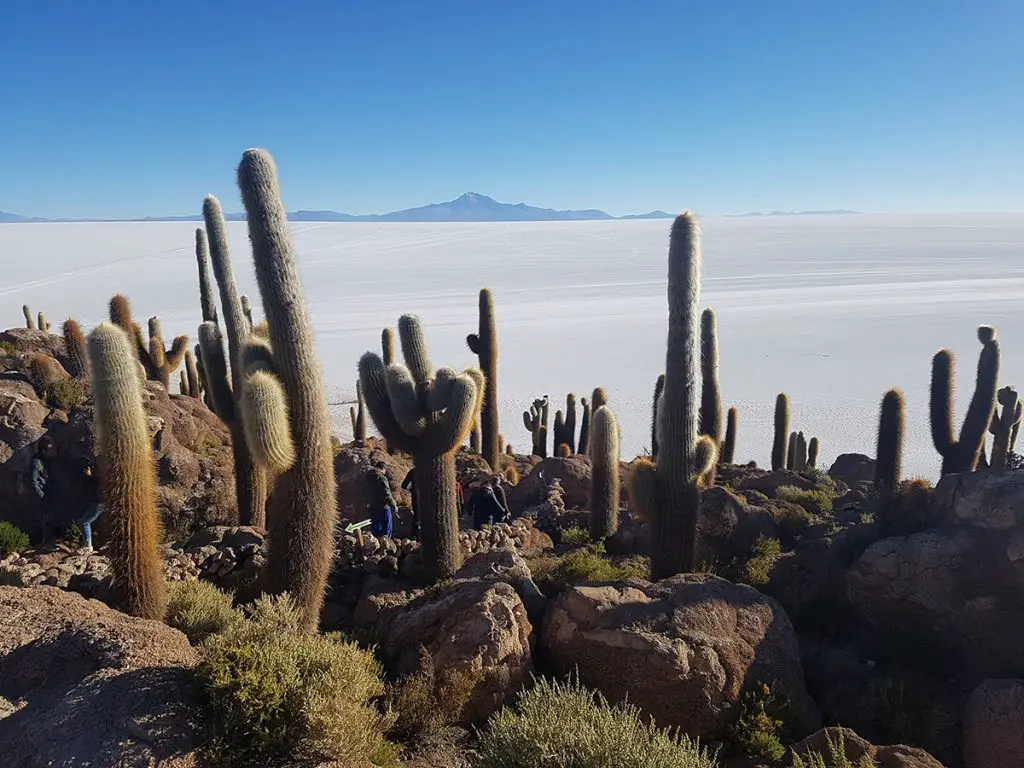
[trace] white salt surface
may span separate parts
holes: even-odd
[[[903,387],[908,403],[905,474],[936,478],[939,463],[928,433],[927,394],[931,355],[943,344],[957,355],[957,429],[969,401],[980,345],[975,336],[978,323],[996,324],[1003,347],[1001,382],[1024,386],[1024,214],[821,216],[704,219],[703,303],[718,310],[723,400],[741,413],[736,459],[766,463],[770,452],[774,398],[780,390],[791,395],[792,427],[820,438],[825,467],[841,452],[874,453],[878,403],[887,387]],[[654,382],[664,365],[667,322],[666,283],[668,220],[595,222],[451,224],[293,224],[294,240],[329,390],[335,429],[341,437],[350,434],[346,401],[353,397],[358,355],[379,348],[380,329],[408,311],[422,316],[434,365],[468,366],[476,363],[463,338],[477,327],[477,289],[489,285],[495,294],[499,324],[502,432],[520,450],[529,444],[520,413],[534,397],[547,393],[560,404],[569,390],[585,396],[597,385],[604,386],[621,423],[623,455],[629,459],[650,444],[650,403]],[[191,223],[0,224],[0,247],[7,279],[0,291],[2,326],[21,325],[21,304],[44,311],[54,324],[71,315],[90,327],[105,318],[108,297],[119,291],[131,297],[137,317],[161,316],[166,334],[195,333],[200,318]],[[260,313],[244,222],[229,225],[236,275]]]

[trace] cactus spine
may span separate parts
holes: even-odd
[[[257,369],[278,381],[287,405],[289,433],[294,441],[294,462],[277,480],[276,496],[282,501],[271,520],[270,549],[267,568],[272,592],[290,592],[302,612],[304,629],[311,632],[317,628],[333,554],[333,535],[336,518],[335,481],[329,419],[321,366],[316,354],[313,333],[290,240],[284,205],[281,201],[275,165],[270,155],[262,150],[246,150],[238,169],[238,183],[246,211],[256,277],[268,325],[274,365],[273,374]]]
[[[359,361],[360,378],[370,414],[380,433],[400,450],[412,454],[416,471],[417,508],[421,517],[424,559],[427,576],[432,580],[451,578],[461,565],[462,554],[458,539],[458,507],[454,453],[467,437],[485,389],[484,375],[477,369],[469,369],[460,375],[450,368],[432,369],[421,324],[416,316],[406,315],[399,319],[399,334],[405,365],[385,366],[381,358],[368,351]]]
[[[1022,414],[1022,407],[1017,393],[1013,387],[1007,386],[1000,389],[997,394],[997,401],[1002,407],[1001,413],[997,410],[993,416],[990,427],[990,432],[994,435],[992,451],[991,466],[998,469],[1006,467],[1008,454],[1010,447],[1011,436],[1019,426]]]
[[[676,218],[672,228],[668,264],[669,327],[665,368],[666,380],[658,410],[658,432],[659,452],[656,464],[646,460],[637,463],[630,492],[633,505],[651,525],[651,570],[653,579],[657,580],[695,568],[697,524],[700,498],[699,484],[715,459],[716,447],[709,439],[697,440],[698,412],[697,380],[699,363],[697,345],[701,258],[699,223],[691,213],[684,213]]]
[[[110,558],[118,594],[125,612],[143,618],[162,619],[165,607],[159,514],[157,508],[155,467],[135,355],[129,338],[118,327],[104,323],[91,333],[88,344],[93,376],[92,386],[101,470],[100,474],[107,524],[110,528]]]
[[[365,401],[362,392],[362,384],[357,380],[356,385],[356,389],[357,407],[350,408],[350,415],[353,433],[353,440],[365,443],[367,435],[367,428],[365,412]]]
[[[808,444],[807,451],[807,459],[806,463],[807,467],[815,469],[817,468],[820,445],[819,441],[817,437],[812,437]]]
[[[784,393],[778,393],[776,401],[774,419],[774,436],[771,460],[771,465],[773,470],[787,469],[789,429],[790,413],[788,396]]]
[[[498,472],[501,449],[499,437],[498,380],[498,347],[493,297],[489,289],[483,288],[479,295],[479,326],[477,334],[470,334],[467,338],[467,343],[471,351],[478,356],[479,368],[484,373],[486,390],[484,394],[480,420],[482,448],[481,453],[493,472]]]
[[[876,457],[875,482],[881,492],[891,494],[895,493],[902,474],[903,442],[905,419],[905,406],[903,393],[898,389],[893,388],[886,392],[881,402]]]
[[[727,414],[727,419],[725,439],[723,445],[721,457],[721,462],[728,464],[734,463],[735,448],[738,425],[738,410],[734,407],[729,407]]]
[[[593,540],[598,541],[614,534],[618,528],[620,483],[619,472],[619,437],[618,426],[614,413],[606,406],[601,408],[594,414],[592,433],[592,467],[589,506],[590,506],[590,533]]]
[[[658,435],[658,409],[661,396],[664,389],[665,379],[665,374],[660,374],[656,381],[652,407],[651,449],[651,458],[656,461],[659,452]]]
[[[930,422],[933,442],[942,459],[942,474],[973,471],[976,467],[985,437],[995,411],[1000,352],[995,329],[990,326],[979,326],[978,337],[983,346],[979,359],[974,392],[959,434],[959,440],[953,437],[953,379],[954,357],[948,349],[940,349],[933,358],[930,394]]]
[[[220,203],[214,196],[204,199],[203,210],[214,276],[219,290],[225,330],[227,335],[231,377],[229,381],[222,334],[216,325],[206,321],[200,330],[201,356],[206,378],[206,385],[214,410],[231,432],[237,504],[241,524],[263,528],[267,526],[266,503],[269,481],[264,470],[255,464],[246,441],[244,427],[236,402],[242,395],[242,370],[240,354],[249,333],[234,277],[227,241],[226,227]]]
[[[25,319],[27,330],[36,330],[36,320],[29,305],[23,305],[23,312]]]
[[[78,322],[73,319],[69,319],[64,322],[62,329],[65,346],[69,362],[68,372],[75,378],[83,378],[89,376],[89,364],[85,338]]]
[[[209,269],[209,246],[205,231],[198,227],[195,231],[195,249],[199,279],[200,299],[203,322],[218,322],[217,307],[211,283]]]

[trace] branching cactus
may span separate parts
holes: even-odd
[[[200,299],[203,322],[218,322],[217,306],[211,282],[209,267],[209,246],[205,231],[198,227],[195,231],[195,248],[199,279]]]
[[[879,490],[885,494],[894,494],[900,481],[902,472],[903,442],[905,423],[905,406],[903,393],[895,388],[886,392],[881,402],[876,456],[875,481]]]
[[[592,412],[591,404],[587,398],[580,398],[582,409],[578,447],[579,453],[586,455],[589,449],[589,441],[591,414]]]
[[[930,422],[933,442],[942,459],[942,474],[973,471],[976,467],[985,437],[995,411],[1000,357],[1000,350],[995,328],[988,326],[979,326],[978,337],[983,347],[979,359],[974,392],[957,440],[953,432],[953,378],[954,360],[952,352],[947,349],[940,349],[933,358],[930,394]]]
[[[27,330],[37,330],[36,319],[31,309],[28,305],[23,305],[23,312],[25,319]]]
[[[619,470],[619,433],[617,421],[613,412],[606,406],[599,409],[593,417],[591,452],[592,467],[589,506],[590,510],[590,533],[593,540],[598,541],[614,534],[618,528],[620,483]]]
[[[676,218],[672,228],[668,264],[668,292],[669,318],[665,385],[658,408],[658,434],[659,452],[656,464],[645,459],[637,462],[630,487],[632,507],[650,523],[652,579],[657,580],[696,568],[696,543],[701,481],[716,461],[717,446],[708,438],[697,439],[699,396],[697,392],[699,360],[698,340],[701,255],[699,224],[693,214],[685,213]]]
[[[547,430],[549,407],[548,396],[535,400],[529,410],[523,413],[524,426],[532,435],[532,454],[542,458],[547,458]]]
[[[817,467],[820,448],[820,443],[818,437],[812,437],[809,442],[807,448],[807,457],[806,466],[809,468],[816,469]]]
[[[399,449],[412,455],[416,472],[417,507],[421,520],[425,569],[429,578],[435,580],[451,578],[461,565],[461,549],[458,539],[458,506],[454,451],[466,440],[485,388],[482,372],[472,368],[460,374],[448,367],[433,371],[420,321],[415,316],[405,315],[398,320],[399,337],[405,364],[386,366],[378,355],[367,352],[359,361],[360,378],[370,414],[379,432]]]
[[[240,524],[263,528],[267,527],[266,504],[269,482],[265,471],[254,463],[246,439],[244,427],[236,402],[242,393],[243,368],[239,361],[242,349],[250,335],[249,329],[235,281],[228,245],[226,226],[220,202],[210,195],[204,200],[203,213],[209,243],[212,268],[219,292],[228,348],[225,355],[223,335],[216,324],[205,321],[200,330],[201,356],[209,402],[215,412],[228,427],[231,434],[237,503]]]
[[[665,375],[661,373],[656,381],[653,399],[652,410],[651,445],[651,455],[653,460],[657,459],[659,450],[657,425],[658,423],[658,409],[661,396],[664,389],[665,379]]]
[[[74,378],[86,378],[89,374],[89,364],[85,338],[78,322],[73,319],[69,319],[64,322],[62,329],[64,341],[69,363],[68,371]]]
[[[730,407],[727,414],[726,434],[722,449],[721,458],[722,463],[730,464],[734,463],[734,458],[737,432],[738,428],[738,412],[736,407]]]
[[[481,453],[493,472],[500,471],[499,461],[501,446],[499,439],[498,378],[498,347],[493,297],[489,289],[483,288],[479,295],[479,326],[477,334],[470,334],[467,338],[467,343],[471,351],[478,356],[479,366],[485,377],[486,384],[480,420],[481,432]]]
[[[104,517],[110,533],[109,551],[116,593],[125,612],[135,616],[157,620],[163,617],[165,601],[160,522],[157,506],[155,465],[133,345],[123,331],[111,324],[103,323],[89,337],[98,454],[100,466],[101,491],[105,509]]]
[[[294,457],[276,480],[274,513],[270,516],[270,546],[267,569],[269,591],[290,593],[301,611],[303,629],[312,633],[317,627],[333,556],[334,529],[337,517],[330,421],[321,365],[317,357],[312,326],[305,303],[273,160],[264,150],[246,150],[238,169],[238,184],[246,211],[255,272],[270,335],[266,353],[273,351],[273,368],[259,362],[259,355],[244,360],[243,404],[255,389],[262,389],[272,398],[281,397],[268,416],[285,423],[276,432],[281,438],[285,432],[291,437]]]
[[[1001,469],[1006,467],[1011,438],[1021,421],[1022,411],[1022,406],[1017,393],[1013,387],[1007,386],[1000,389],[997,394],[997,402],[1002,408],[994,413],[989,430],[994,435],[993,440],[991,464],[992,468]]]
[[[788,449],[790,412],[788,396],[784,393],[777,394],[774,416],[774,437],[771,458],[771,464],[773,471],[788,468]]]
[[[354,440],[360,442],[365,442],[367,435],[367,428],[365,410],[365,401],[362,392],[362,385],[358,380],[356,383],[356,392],[357,406],[350,408],[350,415]]]
[[[160,320],[153,316],[148,322],[149,338],[148,354],[149,358],[149,366],[143,361],[144,368],[155,370],[157,379],[169,393],[170,389],[170,377],[179,367],[183,361],[189,344],[189,338],[185,336],[179,336],[175,338],[170,349],[165,349]]]

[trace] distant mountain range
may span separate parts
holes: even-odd
[[[851,210],[841,209],[833,210],[819,210],[797,211],[772,211],[767,213],[761,212],[751,212],[740,214],[727,214],[727,217],[736,217],[740,218],[745,217],[782,216],[811,215],[859,215],[860,212]]]
[[[313,211],[301,210],[287,214],[290,221],[302,222],[489,222],[657,219],[672,218],[672,214],[659,210],[647,213],[615,217],[598,209],[576,210],[558,210],[529,206],[524,203],[512,204],[500,202],[482,194],[470,192],[450,201],[382,214],[354,215],[332,211]],[[151,222],[202,221],[201,215],[153,217],[103,220],[91,219],[56,219],[28,218],[0,211],[0,223],[92,221],[138,221]],[[230,213],[225,216],[230,221],[245,220],[244,213]]]

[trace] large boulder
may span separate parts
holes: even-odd
[[[24,355],[38,353],[45,354],[57,360],[66,369],[70,364],[66,351],[66,347],[62,336],[51,334],[37,329],[15,328],[0,332],[0,345],[6,344],[11,346],[17,355]]]
[[[1020,674],[1024,669],[1024,614],[1020,609],[1019,564],[1005,534],[963,527],[928,530],[907,536],[883,539],[870,545],[847,575],[848,598],[866,620],[882,633],[898,633],[927,638],[934,646],[947,649],[961,658],[964,673],[971,677]]]
[[[1024,766],[1024,679],[990,679],[985,681],[974,690],[969,698],[962,717],[963,733],[963,757],[966,768],[1007,768],[1011,766]]]
[[[1010,535],[1006,539],[1007,553],[1015,562],[1024,558],[1024,472],[1010,471],[993,471],[950,474],[943,476],[933,491],[930,503],[929,516],[934,525],[964,525],[985,530],[1006,532]]]
[[[200,707],[193,697],[195,653],[183,634],[158,622],[132,618],[78,595],[47,587],[28,589],[0,587],[0,697],[14,704],[0,720],[0,750],[4,764],[20,768],[159,765],[168,768],[190,768],[197,765],[195,752],[205,738]]]
[[[830,744],[842,744],[849,765],[860,765],[863,760],[872,760],[871,764],[880,768],[944,768],[941,763],[924,750],[904,745],[875,746],[848,728],[831,727],[822,729],[791,747],[792,753],[805,758],[813,752],[828,758]]]
[[[821,724],[817,709],[805,689],[796,635],[784,611],[775,601],[752,588],[705,574],[683,574],[654,584],[638,580],[612,584],[580,585],[564,591],[553,601],[543,625],[542,644],[554,667],[562,674],[578,670],[581,682],[600,691],[613,702],[630,701],[663,726],[679,727],[688,734],[704,738],[719,735],[737,718],[741,696],[747,686],[766,682],[791,702],[790,718],[797,731],[806,734]]]
[[[588,502],[590,488],[591,466],[589,457],[582,455],[574,455],[567,458],[551,457],[543,460],[532,469],[529,474],[507,493],[508,502],[513,514],[519,514],[530,507],[540,504],[545,500],[548,486],[555,479],[560,481],[566,508],[585,508]]]
[[[698,563],[727,563],[748,558],[753,545],[759,537],[772,538],[777,536],[775,521],[771,513],[763,507],[751,504],[722,487],[716,485],[702,493],[698,519]]]
[[[848,486],[852,487],[862,482],[874,482],[876,461],[865,454],[847,453],[838,456],[827,472],[831,477],[842,482]]]

